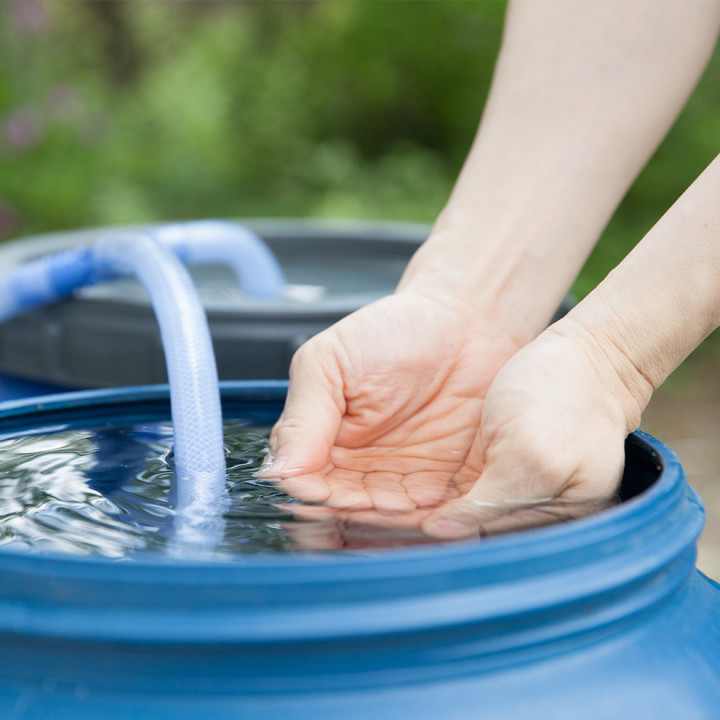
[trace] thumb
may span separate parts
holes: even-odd
[[[284,409],[271,434],[269,460],[256,475],[260,477],[286,477],[320,470],[327,464],[346,408],[343,378],[331,352],[324,356],[306,345],[296,352],[291,365],[289,389]]]

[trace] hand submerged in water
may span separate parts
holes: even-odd
[[[360,310],[309,341],[294,357],[287,405],[270,438],[275,463],[260,473],[266,477],[280,477],[285,491],[303,501],[323,505],[297,507],[299,518],[324,520],[327,533],[313,532],[304,539],[307,544],[342,546],[342,529],[370,525],[422,531],[435,538],[461,538],[547,523],[585,514],[609,503],[621,474],[626,425],[621,412],[604,411],[598,403],[612,404],[612,398],[584,397],[604,386],[588,378],[597,372],[585,351],[573,341],[556,334],[546,334],[515,355],[519,346],[502,334],[470,320],[465,309],[411,292],[400,292]],[[600,458],[586,458],[586,449],[572,446],[573,429],[582,421],[608,437]]]
[[[615,368],[590,338],[573,331],[573,321],[563,320],[547,330],[508,361],[491,384],[484,403],[482,420],[476,439],[476,453],[482,458],[483,468],[477,481],[466,495],[439,508],[423,525],[425,531],[440,537],[460,537],[496,533],[544,525],[592,514],[614,503],[624,464],[624,440],[636,425],[627,421],[633,410],[633,398],[627,393]]]
[[[496,372],[518,347],[506,339],[480,332],[468,320],[465,309],[455,308],[437,300],[409,292],[392,295],[365,307],[307,342],[293,359],[287,404],[270,438],[275,463],[261,474],[282,479],[285,491],[303,501],[323,504],[361,523],[417,527],[433,509],[468,492],[479,474],[479,459],[471,451],[481,418],[483,398]]]
[[[359,311],[307,343],[295,357],[286,408],[272,435],[276,462],[264,475],[280,477],[289,493],[305,501],[325,504],[313,512],[333,512],[342,520],[419,528],[436,537],[467,537],[584,515],[611,502],[622,471],[625,436],[636,427],[653,390],[720,323],[719,156],[627,257],[567,318],[541,333],[562,293],[570,286],[623,195],[671,125],[711,55],[720,25],[720,12],[716,3],[666,4],[661,14],[646,3],[510,3],[502,46],[480,128],[455,187],[432,232],[410,262],[396,294]],[[669,44],[674,48],[672,72],[658,74]]]

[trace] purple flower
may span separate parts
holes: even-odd
[[[41,0],[11,0],[7,5],[8,10],[13,22],[20,33],[24,35],[33,35],[41,33],[48,28],[50,21],[50,17],[46,7]]]
[[[29,107],[22,107],[13,111],[5,120],[2,125],[2,135],[6,143],[10,146],[19,149],[26,149],[37,144],[44,137],[44,125],[41,117],[35,110]]]

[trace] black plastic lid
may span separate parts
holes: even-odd
[[[304,341],[360,307],[393,291],[411,255],[430,233],[427,225],[397,223],[305,220],[241,220],[263,238],[281,263],[288,283],[285,297],[279,300],[253,299],[243,293],[230,269],[220,266],[198,266],[190,268],[207,312],[221,379],[287,379],[292,354]],[[167,381],[164,356],[156,321],[145,290],[137,281],[127,279],[83,289],[73,299],[28,312],[0,326],[0,373],[71,387],[105,387],[162,383]],[[56,251],[92,242],[109,228],[100,228],[22,238],[0,246],[0,267],[5,268]]]

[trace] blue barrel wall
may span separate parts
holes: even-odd
[[[703,509],[673,453],[653,438],[638,432],[628,439],[622,503],[598,515],[551,527],[480,540],[401,549],[245,557],[233,561],[187,562],[147,553],[127,562],[94,557],[44,556],[4,549],[0,554],[0,717],[28,720],[75,719],[226,720],[230,718],[433,719],[719,718],[720,714],[720,587],[695,569],[695,543],[703,523]],[[169,402],[166,387],[86,392],[4,403],[0,408],[0,436],[122,419],[132,423],[169,417]],[[285,383],[223,383],[223,406],[226,416],[268,426],[282,410]]]

